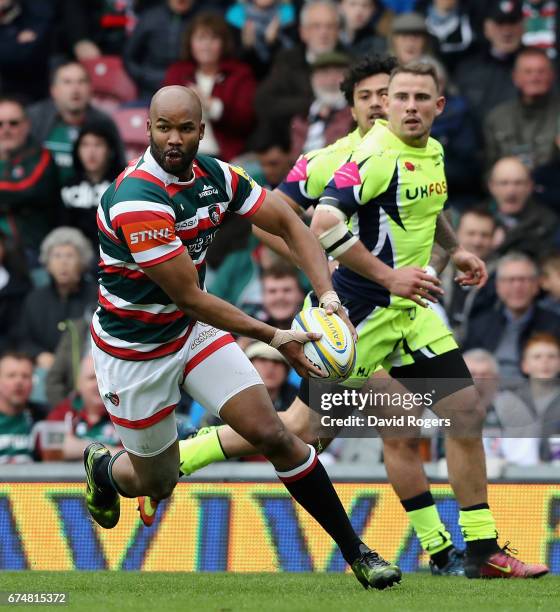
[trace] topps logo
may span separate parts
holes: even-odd
[[[162,238],[170,238],[170,233],[169,228],[164,228],[156,230],[145,230],[134,232],[130,234],[130,238],[131,244],[136,244],[148,240]]]
[[[212,195],[217,195],[219,190],[215,187],[208,185],[204,184],[203,189],[198,195],[199,198],[206,197]]]

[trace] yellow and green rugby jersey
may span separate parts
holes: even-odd
[[[444,171],[443,150],[439,142],[430,137],[425,148],[417,148],[406,145],[388,129],[386,121],[378,120],[354,151],[334,173],[325,190],[321,203],[337,206],[352,222],[352,231],[374,255],[393,268],[408,266],[428,266],[435,235],[436,220],[447,199],[447,185]],[[337,292],[347,302],[366,307],[377,306],[407,308],[414,306],[412,301],[389,294],[386,288],[359,275],[341,265],[333,275],[333,283]]]
[[[334,173],[348,158],[362,140],[358,127],[350,133],[329,146],[309,152],[300,156],[295,164],[283,182],[277,188],[295,201],[301,208],[307,209],[318,204],[319,199]]]

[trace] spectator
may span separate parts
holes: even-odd
[[[429,33],[423,16],[417,13],[406,13],[395,17],[392,24],[389,47],[391,55],[395,56],[400,64],[406,64],[417,61],[423,56],[432,54],[432,47]]]
[[[46,396],[50,406],[56,406],[72,393],[78,390],[81,357],[85,353],[91,339],[89,328],[91,322],[89,312],[85,317],[67,320],[59,324],[61,335],[54,354],[54,361],[46,376]]]
[[[521,349],[528,338],[535,332],[548,332],[556,335],[560,334],[560,317],[536,304],[536,298],[539,291],[538,272],[536,264],[526,255],[519,253],[511,253],[504,256],[498,261],[496,273],[496,288],[499,301],[493,309],[481,313],[469,319],[466,337],[463,348],[467,350],[471,348],[484,348],[493,354],[499,365],[501,376],[509,382],[522,376],[520,367]]]
[[[28,112],[31,123],[33,136],[50,150],[58,167],[60,184],[66,184],[74,175],[72,152],[74,144],[83,125],[92,121],[103,124],[113,135],[113,141],[118,143],[118,154],[124,159],[124,151],[117,128],[109,116],[91,105],[91,88],[87,72],[79,63],[73,61],[60,64],[52,73],[50,93],[51,97],[28,108]]]
[[[493,237],[496,225],[493,215],[486,210],[473,208],[465,210],[461,215],[457,229],[457,236],[459,243],[469,251],[481,258],[486,264],[489,275],[489,280],[483,288],[462,286],[456,284],[457,269],[450,261],[440,276],[444,290],[443,303],[448,320],[457,340],[461,342],[465,335],[465,325],[468,318],[478,312],[492,308],[496,300],[495,285],[495,261],[493,247]]]
[[[216,156],[228,162],[243,151],[248,134],[252,130],[254,122],[253,100],[256,84],[249,66],[233,58],[233,38],[227,24],[221,16],[211,13],[201,13],[192,20],[186,31],[184,53],[185,60],[171,65],[165,75],[165,85],[186,85],[195,90],[201,100],[206,127],[204,137],[199,148],[200,153]]]
[[[481,159],[480,152],[481,140],[479,130],[466,98],[458,94],[455,87],[449,81],[447,72],[442,64],[434,58],[428,57],[421,60],[433,65],[436,69],[440,85],[440,92],[446,99],[446,103],[442,113],[435,120],[432,130],[431,135],[443,145],[445,156],[446,174],[449,196],[449,204],[455,208],[460,210],[472,205],[481,197],[482,185],[472,178],[481,174]]]
[[[550,0],[523,0],[522,5],[524,17],[524,32],[522,40],[524,45],[538,47],[546,50],[549,57],[553,60],[558,58],[558,40],[557,36],[559,15],[556,1]]]
[[[287,124],[296,115],[306,115],[313,98],[310,76],[310,66],[318,55],[336,50],[340,27],[338,8],[331,0],[311,0],[303,6],[300,15],[299,33],[302,44],[278,53],[267,77],[258,88],[255,99],[258,118],[265,126]]]
[[[0,357],[0,463],[25,463],[33,460],[32,441],[32,429],[34,421],[39,419],[42,415],[38,412],[37,407],[29,401],[33,384],[33,362],[31,358],[24,354],[13,352],[7,352]]]
[[[557,251],[544,258],[541,264],[541,278],[540,282],[542,290],[546,292],[546,294],[539,303],[540,306],[560,316],[560,252]]]
[[[257,370],[263,381],[269,394],[275,409],[279,412],[284,411],[289,407],[296,396],[298,391],[297,387],[291,384],[288,379],[290,368],[283,356],[277,350],[262,342],[257,341],[250,344],[245,350],[247,356]]]
[[[59,213],[60,201],[56,167],[49,151],[32,140],[30,123],[23,106],[16,99],[2,98],[0,102],[0,229],[13,239],[16,244],[24,249],[31,265],[36,265],[38,250],[37,245],[54,226]]]
[[[84,61],[97,58],[103,55],[123,55],[126,41],[135,24],[134,4],[133,0],[82,0],[78,3],[74,0],[62,0],[61,20],[64,25],[64,33],[70,48],[75,58],[79,61]]]
[[[552,448],[550,437],[560,435],[560,381],[557,377],[560,373],[560,342],[557,337],[548,333],[537,333],[530,337],[524,347],[521,369],[528,378],[528,382],[514,389],[504,391],[495,398],[495,409],[503,430],[503,437],[499,441],[499,447],[502,456],[508,464],[530,466],[553,459],[559,460],[558,449]]]
[[[271,325],[284,329],[290,328],[294,317],[301,308],[304,296],[300,284],[297,270],[281,260],[263,272],[262,279],[262,299],[263,313],[261,318]]]
[[[11,96],[15,95],[25,97],[27,103],[44,97],[48,88],[47,73],[51,26],[54,15],[54,2],[50,0],[39,2],[32,0],[2,0],[0,8],[0,78],[3,95]]]
[[[512,78],[512,71],[516,55],[521,48],[521,40],[523,32],[523,16],[518,4],[511,2],[491,2],[483,25],[485,41],[480,51],[472,57],[467,58],[458,65],[454,73],[454,80],[460,90],[468,99],[477,119],[481,120],[498,105],[516,97],[516,91]]]
[[[77,393],[72,394],[54,408],[48,417],[48,421],[62,421],[68,423],[68,429],[65,435],[62,450],[62,459],[68,461],[81,461],[85,447],[93,441],[101,442],[113,452],[121,449],[120,440],[106,410],[99,392],[92,358],[89,352],[81,359]]]
[[[556,214],[560,215],[560,152],[559,148],[560,142],[560,134],[555,140],[556,145],[554,155],[551,161],[536,168],[532,169],[532,177],[534,184],[534,196],[538,202],[547,206],[553,210]]]
[[[25,297],[30,288],[30,283],[25,265],[24,259],[14,246],[13,241],[9,240],[6,235],[0,232],[0,354],[15,347],[17,337],[16,332],[17,326],[21,312],[21,308]]]
[[[382,53],[386,51],[387,44],[386,40],[391,27],[392,15],[378,0],[340,0],[340,11],[342,18],[342,27],[340,35],[340,40],[347,52],[356,57],[374,53]]]
[[[291,147],[289,138],[282,129],[275,133],[271,130],[262,130],[253,138],[253,149],[257,155],[258,160],[264,176],[264,186],[268,189],[274,189],[282,182],[289,172],[293,164],[293,159],[291,155]]]
[[[91,262],[93,253],[90,243],[78,229],[66,227],[59,227],[51,232],[42,242],[40,260],[50,274],[51,280],[49,285],[32,290],[26,298],[21,316],[19,335],[20,348],[36,358],[37,365],[47,371],[53,363],[55,350],[61,335],[61,323],[68,319],[80,317],[96,303],[97,286],[83,276]]]
[[[521,51],[516,58],[513,74],[513,80],[518,92],[517,98],[499,105],[487,115],[484,125],[486,163],[489,167],[502,157],[513,155],[519,156],[529,168],[534,168],[553,160],[556,150],[556,140],[560,117],[560,98],[552,92],[555,74],[553,64],[544,51],[537,48],[528,48]]]
[[[185,28],[200,8],[198,0],[166,0],[159,5],[155,6],[141,15],[135,28],[126,45],[124,59],[127,70],[138,86],[141,98],[148,100],[163,83],[167,68],[180,57]],[[206,6],[212,3],[204,1]]]
[[[76,175],[61,189],[61,197],[64,206],[61,221],[65,225],[75,227],[83,233],[96,248],[98,243],[96,215],[101,196],[125,166],[125,160],[120,155],[119,143],[114,140],[115,134],[102,122],[92,122],[84,125],[81,130],[73,148],[73,167]]]
[[[447,69],[452,71],[459,61],[465,57],[475,41],[475,33],[466,4],[458,0],[428,0],[418,7],[418,11],[423,9],[426,16],[426,24],[428,32],[438,41],[438,48],[439,54]]]
[[[536,203],[531,197],[533,186],[528,169],[516,157],[507,157],[498,161],[491,170],[488,186],[496,208],[495,217],[498,224],[498,228],[494,237],[494,244],[498,254],[504,254],[512,250],[521,251],[534,257],[539,258],[559,242],[559,219],[550,209]]]
[[[287,49],[294,45],[296,13],[292,4],[283,0],[238,0],[227,10],[226,20],[236,31],[238,42],[237,47],[241,49],[241,59],[251,65],[255,74],[259,80],[265,75],[276,52],[280,49]]]
[[[295,158],[302,153],[321,148],[334,142],[348,133],[352,126],[352,115],[340,86],[344,78],[349,61],[348,57],[338,52],[330,52],[318,56],[311,66],[311,84],[313,92],[313,100],[305,116],[297,116],[293,119],[291,129],[292,156]]]

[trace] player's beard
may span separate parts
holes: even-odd
[[[193,161],[198,151],[199,140],[195,144],[191,146],[185,151],[175,147],[165,149],[158,146],[151,135],[150,137],[150,148],[152,155],[161,168],[168,173],[181,178],[190,178],[185,176],[191,167]],[[177,155],[176,161],[171,162],[166,155],[172,151]]]

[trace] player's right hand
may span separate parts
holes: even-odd
[[[303,346],[306,342],[319,340],[323,334],[312,332],[304,332],[296,330],[277,330],[271,345],[279,351],[296,371],[301,376],[305,378],[310,378],[311,374],[321,378],[324,377],[323,372],[314,366],[305,355],[303,350]]]
[[[427,273],[421,267],[404,267],[393,270],[387,289],[388,288],[391,294],[411,300],[420,306],[427,307],[425,300],[435,303],[439,300],[436,297],[444,293],[440,286],[441,282],[438,278]]]

